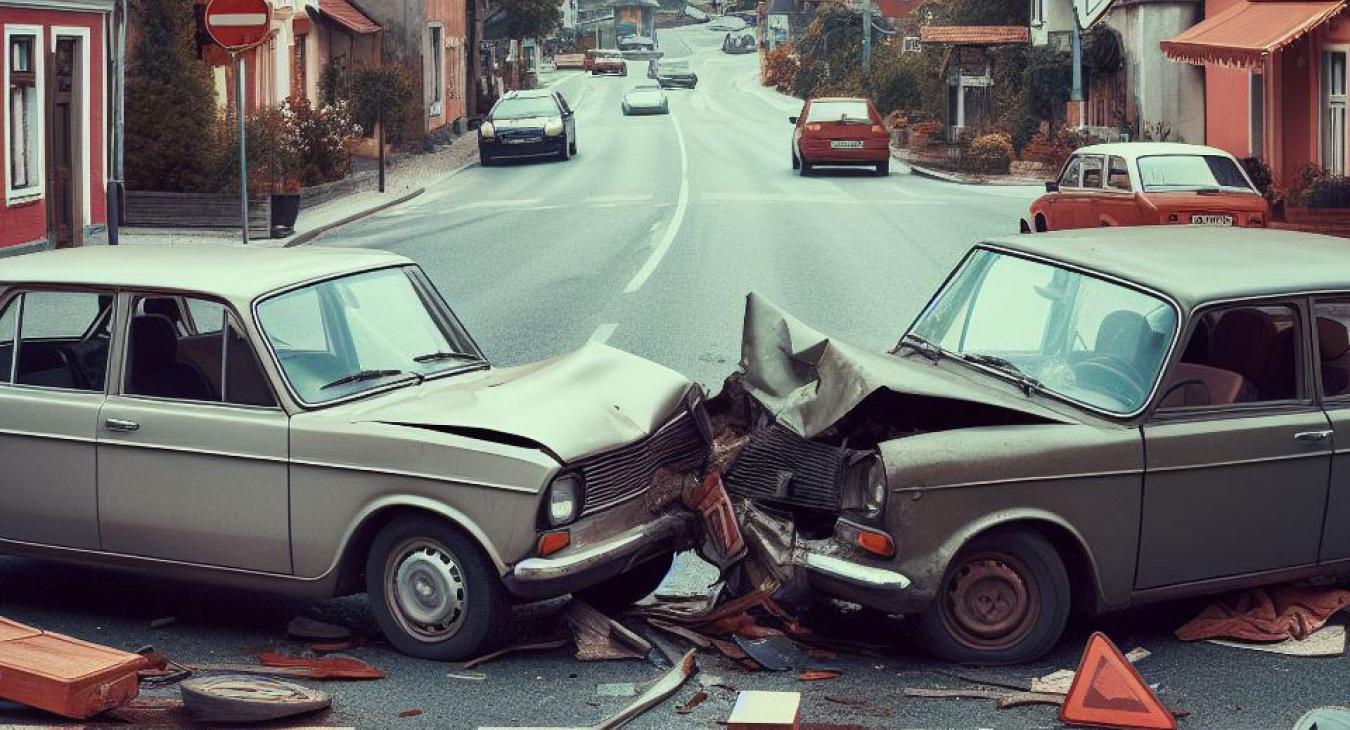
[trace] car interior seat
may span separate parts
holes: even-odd
[[[174,323],[161,314],[144,314],[133,317],[130,329],[130,354],[127,384],[129,392],[140,395],[190,400],[214,401],[218,399],[208,379],[193,365],[177,361],[177,332]]]
[[[1339,321],[1326,317],[1318,317],[1316,321],[1319,346],[1319,354],[1324,393],[1329,396],[1345,395],[1350,384],[1350,352],[1350,331]]]

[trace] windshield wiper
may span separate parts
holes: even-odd
[[[416,356],[411,359],[418,363],[424,363],[448,360],[455,360],[478,361],[480,358],[476,355],[467,353],[448,351],[439,351]]]
[[[936,362],[942,358],[944,353],[941,347],[916,334],[906,333],[891,352],[897,352],[903,347],[908,347],[931,361]]]
[[[398,375],[405,374],[405,371],[397,369],[366,369],[344,376],[320,387],[321,391],[348,384]],[[408,373],[420,381],[423,377],[414,373]]]
[[[1044,391],[1044,387],[1039,380],[1025,373],[1012,362],[1000,356],[982,353],[962,353],[960,356],[962,360],[976,364],[992,367],[1009,375],[1023,388],[1024,394],[1029,395],[1031,390]]]

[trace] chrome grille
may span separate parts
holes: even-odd
[[[583,516],[603,510],[645,491],[660,468],[667,467],[678,470],[688,470],[700,467],[706,460],[708,445],[692,413],[684,411],[646,439],[582,461],[578,463],[585,482]]]
[[[778,424],[752,433],[750,442],[727,473],[724,480],[728,494],[780,504],[837,512],[840,504],[840,486],[848,454],[847,450],[816,442],[801,436]]]

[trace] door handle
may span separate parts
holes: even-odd
[[[1298,441],[1309,442],[1323,441],[1328,439],[1335,433],[1331,430],[1320,430],[1316,431],[1309,431],[1296,433],[1293,438]]]
[[[109,418],[104,420],[104,426],[106,430],[118,432],[133,432],[139,430],[139,424],[133,421],[118,419],[113,419]]]

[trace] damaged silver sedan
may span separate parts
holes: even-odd
[[[598,606],[619,606],[651,593],[669,570],[674,552],[692,545],[691,512],[680,505],[680,485],[660,474],[698,475],[707,458],[710,433],[699,386],[655,363],[596,344],[531,366],[493,368],[419,267],[403,257],[377,251],[138,246],[77,249],[16,257],[0,263],[0,459],[6,475],[0,488],[0,552],[78,561],[247,588],[321,597],[366,591],[376,619],[393,646],[411,655],[437,659],[467,658],[501,635],[513,601],[581,593]]]
[[[1348,257],[1342,240],[1247,230],[1182,230],[1169,235],[1114,228],[981,243],[964,259],[890,353],[871,352],[825,337],[752,294],[747,305],[741,371],[712,403],[717,453],[739,451],[724,476],[755,561],[789,594],[842,599],[891,614],[908,614],[920,641],[941,658],[972,663],[1012,663],[1039,658],[1057,642],[1072,606],[1094,613],[1156,600],[1344,571],[1350,544],[1338,529],[1350,510],[1332,467],[1332,443],[1350,380],[1345,294]]]

